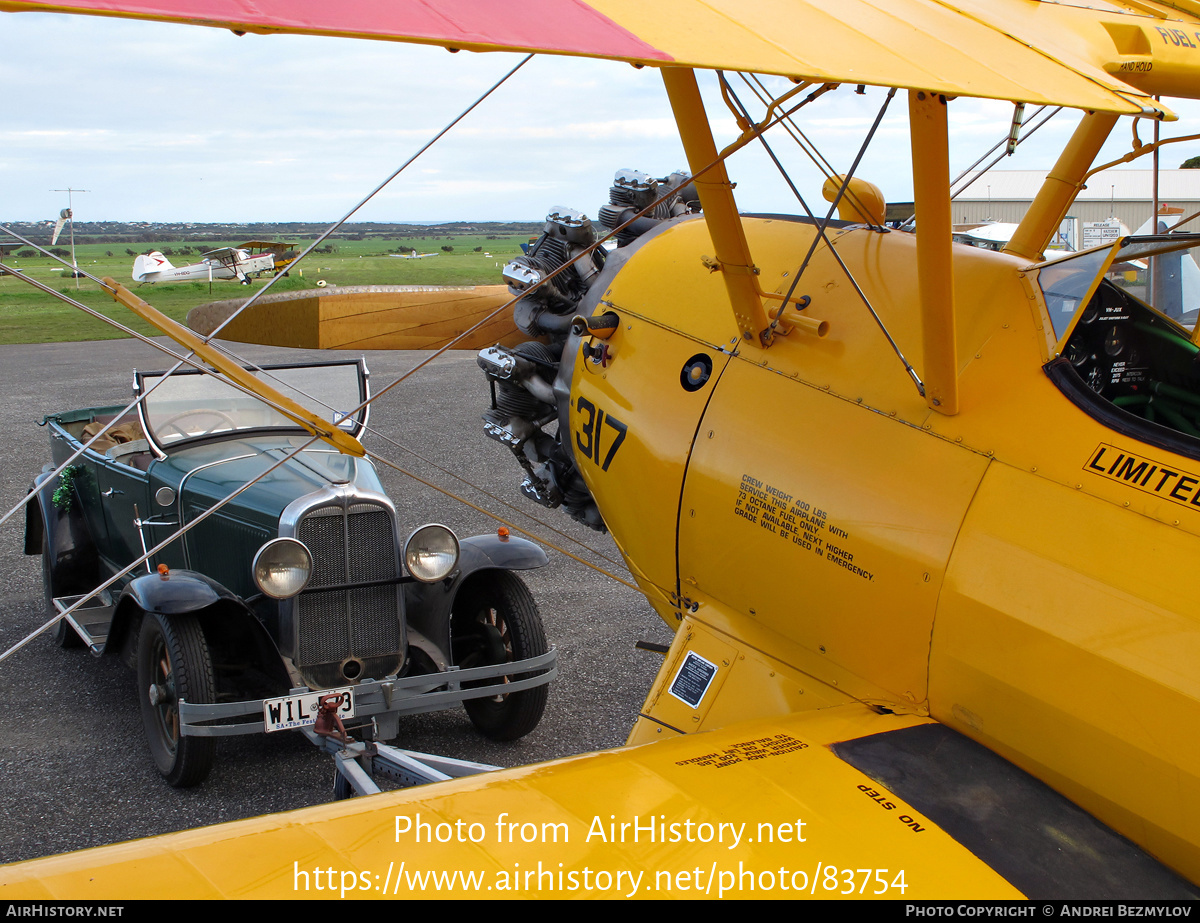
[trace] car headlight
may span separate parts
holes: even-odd
[[[296,539],[288,538],[277,538],[266,543],[258,550],[253,563],[253,573],[256,584],[264,594],[277,599],[285,599],[296,595],[305,587],[312,573],[312,557],[305,545]]]
[[[406,541],[404,549],[404,559],[407,570],[417,580],[427,583],[433,583],[443,579],[452,572],[458,563],[459,543],[454,533],[448,528],[439,524],[430,524],[417,529]]]

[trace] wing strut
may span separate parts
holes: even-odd
[[[150,306],[113,279],[105,277],[103,282],[114,299],[191,351],[229,379],[273,404],[276,409],[314,435],[345,454],[361,457],[365,456],[365,451],[357,439],[298,404],[220,353],[206,341]]]
[[[724,164],[717,152],[694,73],[691,69],[663,67],[662,76],[701,202],[703,214],[713,240],[715,255],[724,279],[741,335],[757,345],[769,346],[769,319],[755,279],[758,269],[754,266],[732,192],[732,187]]]
[[[951,266],[952,248],[948,142],[947,104],[944,97],[927,91],[909,90],[909,106],[917,238],[917,266],[924,358],[923,378],[926,400],[931,409],[951,416],[959,411],[955,323]]]
[[[1036,261],[1050,241],[1082,186],[1088,170],[1118,119],[1116,114],[1096,111],[1085,113],[1066,147],[1048,176],[1003,252]]]

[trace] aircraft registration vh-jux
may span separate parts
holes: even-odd
[[[1115,284],[1108,269],[1200,245],[1191,234],[1122,239],[1103,248],[1048,260],[1042,254],[1118,121],[1172,117],[1158,97],[1200,98],[1200,2],[848,0],[844,2],[697,0],[477,3],[466,0],[317,3],[221,0],[0,0],[0,9],[76,12],[192,23],[255,33],[286,32],[414,42],[472,51],[526,51],[608,58],[660,69],[691,169],[663,180],[622,170],[598,219],[622,244],[603,260],[592,223],[579,213],[556,210],[538,242],[506,269],[518,325],[537,345],[484,349],[479,358],[498,395],[484,418],[488,434],[516,450],[526,496],[611,532],[635,580],[676,637],[623,749],[0,868],[0,893],[8,897],[293,896],[299,873],[325,869],[345,896],[395,896],[402,868],[459,870],[458,896],[671,896],[955,898],[1195,896],[1200,876],[1200,639],[1193,573],[1200,551],[1200,338],[1152,304],[1152,295]],[[917,233],[888,228],[878,190],[845,172],[828,179],[839,220],[739,214],[723,157],[794,118],[815,98],[864,86],[891,88],[909,113]],[[1003,253],[952,245],[947,125],[961,96],[1081,109],[1078,127]],[[781,74],[798,84],[756,116],[741,109],[731,84],[721,88],[744,133],[729,149],[716,150],[695,70]],[[270,341],[250,311],[228,335]]]

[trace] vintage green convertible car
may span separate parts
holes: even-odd
[[[135,668],[145,730],[157,768],[172,786],[200,783],[214,765],[215,737],[303,727],[313,723],[319,697],[335,693],[344,725],[385,740],[397,736],[400,715],[464,705],[477,730],[494,739],[516,740],[538,725],[556,667],[534,600],[515,571],[546,565],[546,553],[530,542],[500,533],[458,540],[445,525],[416,528],[402,545],[397,513],[369,460],[340,454],[312,437],[268,404],[220,380],[194,371],[135,374],[135,394],[146,393],[136,413],[114,421],[122,406],[80,410],[47,416],[53,460],[33,482],[38,502],[27,505],[25,552],[41,555],[49,611],[67,613],[57,626],[57,641],[64,647],[86,645],[95,655],[116,654]],[[277,388],[357,438],[367,424],[368,374],[362,360],[261,369]],[[109,422],[114,424],[57,477],[52,472]],[[136,566],[129,566],[168,538],[170,542]],[[243,487],[225,506],[209,510]],[[96,588],[121,573],[107,589]]]

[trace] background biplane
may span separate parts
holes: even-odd
[[[561,361],[514,351],[487,356],[490,376],[517,385],[557,413],[557,437],[514,428],[544,408],[493,407],[492,433],[529,445],[526,494],[611,531],[641,589],[677,635],[629,741],[639,747],[398,794],[4,869],[5,892],[22,896],[118,896],[166,881],[173,896],[292,894],[305,867],[353,870],[351,891],[387,892],[395,860],[480,872],[497,890],[524,897],[548,876],[555,893],[593,891],[571,874],[600,866],[628,892],[651,894],[709,886],[766,890],[764,871],[789,846],[769,889],[913,898],[1195,893],[1042,786],[1043,782],[1189,880],[1200,880],[1197,612],[1190,572],[1200,549],[1200,388],[1193,335],[1105,276],[1110,265],[1170,252],[1196,240],[1136,240],[1060,261],[1041,255],[1117,121],[1170,115],[1154,97],[1200,94],[1200,3],[844,2],[835,13],[802,0],[755,4],[666,0],[651,9],[625,0],[573,3],[242,4],[234,1],[1,3],[0,9],[86,12],[203,24],[247,32],[294,32],[411,41],[473,51],[513,50],[596,56],[661,68],[701,207],[638,226],[655,202],[630,203],[632,237],[600,266],[578,219],[547,223],[570,247],[535,247],[511,283],[525,298],[527,327],[562,343]],[[900,88],[909,105],[917,235],[887,229],[871,186],[831,177],[841,221],[739,216],[722,157],[816,98],[860,86]],[[951,246],[947,122],[960,96],[1083,109],[1079,126],[1004,254]],[[718,153],[696,82],[696,68],[788,75],[801,83],[757,118],[740,111],[742,138]],[[393,818],[420,811],[448,827],[447,840],[422,848]],[[572,836],[549,868],[538,838],[559,822]],[[480,825],[480,838],[452,833],[457,820]]]

